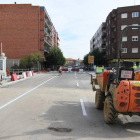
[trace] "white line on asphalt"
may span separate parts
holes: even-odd
[[[78,86],[79,86],[78,82],[77,85]]]
[[[76,76],[76,73],[75,74]]]
[[[76,76],[75,78],[77,78]]]
[[[51,80],[57,76],[55,76],[50,79],[46,81],[32,89],[19,96],[11,101],[0,107],[0,109],[1,109],[12,103],[25,95],[34,90],[46,83],[50,81]]]
[[[80,99],[82,109],[83,113],[83,116],[87,116],[87,114],[85,108],[84,103],[82,99]]]

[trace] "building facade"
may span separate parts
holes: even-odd
[[[70,66],[74,67],[76,64],[76,59],[68,58],[66,58],[67,64],[66,62],[66,66]]]
[[[126,26],[131,25],[140,25],[140,5],[135,6],[123,7],[122,7],[115,9],[112,10],[109,14],[106,19],[106,35],[105,40],[106,40],[105,44],[106,55],[106,59],[110,67],[111,66],[116,66],[117,60],[118,50],[120,42],[120,36],[122,31]],[[131,28],[133,29],[128,29],[124,34],[122,40],[122,50],[121,61],[126,60],[130,60],[136,62],[137,65],[140,61],[140,29],[136,28]]]
[[[46,7],[34,6],[30,5],[32,4],[18,4],[14,3],[16,4],[0,4],[0,42],[2,42],[3,46],[3,51],[5,54],[7,58],[7,69],[10,69],[12,65],[17,64],[19,64],[20,59],[24,58],[28,55],[32,53],[36,53],[40,51],[41,51],[44,57],[46,53],[49,53],[49,51],[54,45],[59,46],[59,38],[54,26],[45,8]]]

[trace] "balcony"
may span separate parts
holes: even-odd
[[[102,29],[105,29],[106,27],[106,23],[104,21],[102,24]]]
[[[48,36],[51,40],[51,32],[49,32],[48,28],[44,28],[45,33],[45,37],[47,37]]]
[[[105,36],[106,36],[106,31],[103,31],[102,33],[102,37]]]
[[[114,28],[115,28],[116,24],[115,26],[115,22],[112,22],[112,23],[111,27]]]
[[[117,10],[115,9],[113,9],[111,13],[111,16],[113,17],[117,16],[116,15]]]
[[[105,39],[104,41],[103,39],[102,44],[104,44],[105,46],[106,42]]]
[[[48,38],[50,37],[44,37],[44,42],[51,47],[52,47],[51,42],[52,41]]]
[[[48,53],[49,53],[49,47],[48,46],[44,46],[44,51]]]
[[[45,25],[47,25],[47,26],[51,33],[51,28],[46,19],[44,19]]]

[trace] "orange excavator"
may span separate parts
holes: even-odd
[[[104,111],[104,119],[107,124],[110,124],[115,123],[118,117],[118,114],[131,115],[129,116],[135,115],[139,115],[140,117],[140,73],[135,73],[133,67],[133,62],[131,61],[123,61],[122,65],[120,67],[120,58],[121,54],[122,42],[123,33],[129,28],[140,28],[140,26],[128,26],[126,27],[125,27],[121,34],[120,42],[120,46],[118,50],[118,57],[117,70],[113,69],[108,71],[104,71],[103,73],[91,77],[91,83],[94,91],[96,91],[95,101],[95,105],[97,109],[103,109]]]

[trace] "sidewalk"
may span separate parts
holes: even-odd
[[[24,78],[23,77],[22,75],[17,75],[18,80],[14,81],[11,81],[11,76],[5,78],[5,81],[4,78],[1,82],[0,80],[0,87],[2,87],[6,85],[11,85],[11,84],[19,82],[25,80],[29,78],[31,78],[38,75],[37,73],[34,73],[34,76],[32,76]]]

